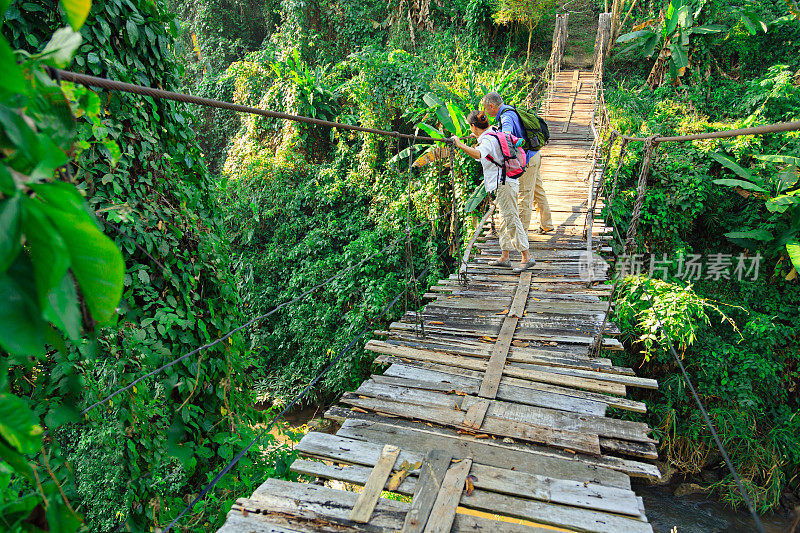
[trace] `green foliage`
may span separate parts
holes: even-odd
[[[661,144],[648,179],[637,240],[638,251],[666,255],[672,262],[666,281],[627,279],[617,303],[617,319],[629,350],[613,357],[620,364],[640,367],[639,372],[659,380],[659,392],[641,394],[648,405],[648,422],[659,431],[662,455],[679,473],[694,475],[711,468],[721,479],[709,487],[735,506],[743,505],[738,490],[723,464],[706,426],[664,341],[669,334],[740,475],[761,512],[776,508],[783,490],[796,490],[791,482],[799,473],[797,420],[800,415],[797,338],[800,319],[796,302],[800,294],[792,271],[791,254],[796,254],[794,221],[795,155],[800,149],[796,133]],[[692,77],[692,85],[641,90],[643,71],[605,89],[614,128],[638,136],[687,134],[760,125],[772,122],[798,120],[800,112],[792,70],[786,64],[748,65],[739,71],[753,73],[751,78]],[[762,257],[758,280],[704,279],[687,288],[676,278],[680,258],[686,254],[741,254],[743,244]],[[616,198],[607,209],[623,233],[630,219],[642,155],[642,143],[631,143],[621,164]],[[712,51],[716,60],[726,56],[739,38],[736,29]],[[646,285],[667,330],[654,327],[654,312],[641,292]],[[608,190],[617,165],[618,144],[607,167]],[[760,47],[776,28],[769,26],[770,32],[745,37]],[[714,12],[718,19],[733,28],[736,21]],[[789,49],[797,51],[797,46],[784,43]]]
[[[18,441],[28,456],[3,448],[1,506],[16,521],[28,518],[40,498],[36,478],[41,479],[50,510],[66,531],[80,526],[67,506],[70,501],[93,531],[111,529],[123,521],[136,530],[171,519],[185,506],[185,496],[196,492],[235,451],[256,436],[255,424],[265,415],[252,411],[246,366],[250,363],[240,338],[183,361],[76,420],[73,413],[158,366],[232,329],[242,321],[235,286],[230,280],[230,256],[213,185],[191,127],[192,115],[174,103],[120,93],[95,92],[63,83],[60,87],[32,65],[34,61],[64,62],[65,54],[46,42],[54,29],[62,24],[54,2],[11,4],[3,33],[26,60],[27,77],[3,77],[17,101],[5,105],[3,128],[16,133],[4,138],[4,168],[15,168],[14,181],[6,170],[0,177],[2,210],[3,238],[3,290],[23,307],[14,314],[17,346],[2,344],[2,381],[4,403],[10,393],[24,400],[39,425],[53,435],[41,448],[41,433]],[[91,74],[171,89],[179,87],[179,69],[174,56],[178,31],[174,18],[149,1],[118,0],[94,5],[78,39],[63,30],[58,36],[62,48],[77,48],[73,67]],[[279,449],[244,459],[194,515],[212,529],[235,496],[253,489],[265,468],[287,454]],[[80,440],[81,446],[97,445],[97,454],[75,449],[76,434],[58,427],[66,424],[91,440]],[[114,458],[107,476],[96,476],[103,456]],[[4,71],[10,72],[15,57],[3,42]],[[116,501],[113,514],[106,512],[116,494],[127,503]],[[271,437],[259,436],[259,447],[270,447]],[[20,122],[18,110],[31,113],[31,121]],[[5,151],[13,143],[23,149]]]
[[[619,289],[622,296],[618,299],[616,312],[621,330],[640,332],[634,342],[641,343],[645,361],[649,361],[654,354],[654,349],[658,348],[658,359],[662,362],[669,361],[672,357],[667,347],[669,341],[681,354],[696,341],[696,333],[700,325],[709,323],[705,308],[716,308],[695,294],[690,287],[679,287],[662,280],[637,277],[628,277],[620,284]]]

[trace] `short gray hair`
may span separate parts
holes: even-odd
[[[503,105],[503,100],[501,96],[498,92],[490,92],[484,96],[484,103],[486,103],[499,107]]]

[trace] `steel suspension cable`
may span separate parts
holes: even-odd
[[[447,142],[446,139],[440,139],[371,128],[313,118],[304,116],[262,109],[198,96],[139,85],[88,75],[51,67],[47,67],[49,75],[54,79],[95,87],[185,103],[189,103],[222,109],[259,115],[270,118],[274,118],[331,127],[339,129],[363,132],[392,137],[408,139],[417,142]]]
[[[647,289],[646,284],[641,284],[642,289],[654,314],[659,329],[664,332],[664,338],[672,355],[676,362],[686,383],[687,384],[719,451],[726,465],[732,476],[754,522],[759,533],[765,533],[763,525],[738,474],[723,445],[706,409],[673,345],[668,332],[662,321],[651,295]],[[597,350],[598,355],[601,348],[602,340],[602,335],[614,296],[621,278],[617,274],[609,300],[609,305],[599,335],[599,341],[592,348]],[[614,229],[614,235],[621,246],[628,245],[622,239],[613,216],[611,205],[607,204],[608,210]],[[622,161],[626,140],[622,135],[623,143],[618,162],[617,174]]]
[[[269,431],[274,423],[278,420],[313,388],[331,368],[342,359],[371,328],[371,324],[361,330],[329,364],[277,415],[272,418],[265,427],[264,431]],[[183,510],[168,524],[162,533],[168,533],[177,522],[211,491],[226,473],[230,471],[258,440],[260,435],[253,439],[231,460],[219,472]],[[388,313],[408,290],[407,284],[382,311],[377,318],[381,318]],[[421,280],[433,266],[435,262],[424,269],[414,282]],[[437,261],[448,250],[446,249],[437,256]]]
[[[367,261],[381,254],[398,245],[403,236],[397,239],[379,251],[374,253],[355,264],[350,266],[308,289],[293,299],[279,305],[267,312],[257,316],[213,341],[205,344],[177,358],[138,378],[132,382],[110,394],[81,411],[80,416],[84,415],[96,407],[110,400],[116,396],[130,389],[145,379],[159,373],[183,360],[204,350],[225,341],[233,335],[261,320],[267,318],[283,308],[294,303],[365,263]],[[432,222],[427,220],[413,227],[415,229]]]

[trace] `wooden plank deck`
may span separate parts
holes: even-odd
[[[421,313],[426,336],[419,336],[417,314],[408,313],[366,345],[385,371],[371,377],[329,409],[325,416],[341,424],[335,435],[311,431],[296,446],[302,457],[292,465],[292,470],[315,478],[325,485],[267,480],[248,498],[238,499],[220,532],[392,531],[415,532],[473,531],[510,532],[578,531],[651,533],[641,500],[631,489],[630,477],[657,479],[660,471],[648,461],[657,458],[656,443],[646,425],[609,416],[608,407],[644,413],[645,405],[625,397],[629,387],[658,388],[654,380],[637,377],[632,369],[614,366],[609,359],[589,357],[589,349],[604,321],[609,293],[607,286],[586,284],[577,263],[587,247],[584,232],[592,168],[590,127],[595,95],[591,72],[567,71],[559,73],[547,119],[554,137],[542,152],[542,176],[557,228],[548,235],[529,234],[536,265],[522,276],[487,263],[500,255],[499,245],[488,221],[479,231],[467,268],[467,285],[455,274],[439,282],[424,296],[430,301]],[[601,220],[594,220],[592,231],[596,255],[608,252],[604,236],[609,232]],[[609,322],[603,334],[603,347],[621,350],[617,326]],[[385,490],[403,497],[380,497]]]

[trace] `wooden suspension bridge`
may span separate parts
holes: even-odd
[[[630,477],[657,479],[661,474],[649,460],[657,459],[656,443],[646,424],[615,418],[608,409],[645,412],[645,404],[626,398],[628,387],[658,388],[654,380],[637,377],[631,369],[614,366],[609,359],[589,355],[597,341],[607,350],[621,350],[616,325],[605,320],[609,287],[586,282],[605,280],[602,257],[609,233],[603,222],[588,220],[602,169],[598,166],[593,132],[598,86],[596,72],[554,70],[544,110],[553,135],[550,143],[542,150],[542,174],[557,230],[548,234],[528,233],[537,263],[533,269],[518,276],[506,268],[487,265],[501,251],[487,212],[470,244],[462,271],[434,285],[425,296],[430,301],[421,313],[425,333],[421,335],[417,313],[409,313],[365,346],[386,369],[343,397],[324,416],[341,424],[336,434],[310,432],[295,446],[302,457],[294,462],[291,470],[320,480],[317,484],[268,479],[251,495],[237,500],[220,532],[336,532],[553,531],[652,532],[641,500],[631,488]],[[596,268],[586,269],[587,241]],[[387,492],[406,496],[387,499]]]

